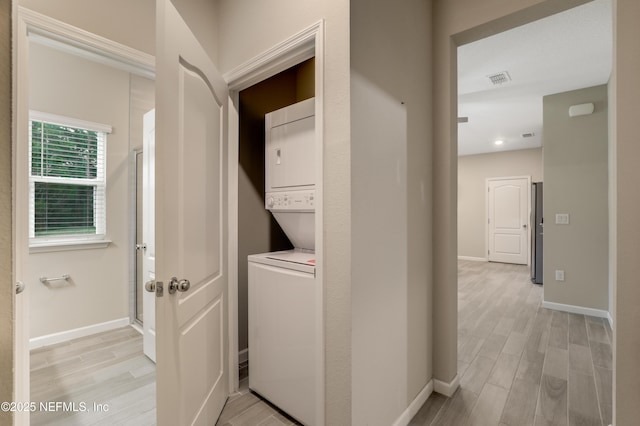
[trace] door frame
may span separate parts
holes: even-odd
[[[238,186],[239,136],[239,92],[305,60],[315,57],[315,118],[316,140],[315,146],[316,190],[315,234],[316,282],[316,315],[318,319],[316,329],[318,353],[315,374],[318,378],[316,392],[317,424],[324,424],[324,359],[324,315],[323,246],[323,163],[324,141],[323,131],[324,79],[324,19],[308,27],[223,75],[229,87],[229,142],[228,158],[229,210],[229,283],[229,352],[230,383],[228,388],[233,392],[238,390],[239,384],[238,357],[239,352],[238,338]]]
[[[489,235],[490,231],[489,220],[489,209],[490,205],[489,186],[491,182],[506,180],[526,179],[528,191],[527,194],[527,240],[526,244],[527,250],[527,266],[530,266],[531,260],[530,233],[531,225],[530,221],[531,209],[531,187],[532,177],[529,175],[525,175],[521,176],[515,176],[497,177],[485,178],[485,213],[486,217],[485,224],[485,253],[487,253],[487,261],[489,261]]]
[[[28,254],[28,185],[28,159],[29,87],[29,49],[30,37],[37,37],[39,42],[62,49],[68,52],[78,54],[90,60],[113,66],[131,73],[155,80],[155,57],[148,54],[110,40],[23,7],[19,7],[14,11],[12,76],[14,90],[12,126],[14,130],[12,137],[12,159],[13,165],[12,176],[14,196],[13,211],[14,224],[13,241],[14,270],[13,275],[16,280],[22,279],[23,265]],[[15,318],[20,325],[14,323],[14,330],[23,334],[15,334],[14,384],[16,401],[30,401],[29,376],[29,360],[28,333],[21,318]],[[16,413],[15,425],[29,425],[29,413],[25,411]],[[21,311],[28,322],[28,311],[25,306]],[[22,304],[27,300],[23,293]],[[131,244],[130,251],[136,251]]]

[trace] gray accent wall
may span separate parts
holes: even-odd
[[[545,180],[544,203],[544,301],[609,311],[608,286],[609,281],[608,270],[609,227],[608,222],[608,115],[607,85],[603,85],[543,97],[544,143],[544,170]],[[591,102],[595,103],[595,112],[590,115],[570,117],[568,111],[570,106]],[[569,214],[569,225],[563,225],[555,223],[555,214]],[[565,281],[555,281],[555,270],[565,270]]]

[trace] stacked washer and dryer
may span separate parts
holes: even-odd
[[[305,425],[316,425],[316,369],[319,351],[319,342],[315,269],[315,127],[314,102],[312,98],[265,115],[265,208],[271,212],[295,248],[291,250],[252,255],[248,256],[248,305],[250,370],[248,387]]]

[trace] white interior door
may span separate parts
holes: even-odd
[[[529,214],[530,186],[530,177],[517,178],[493,179],[487,180],[488,190],[488,257],[489,261],[520,264],[528,264],[529,236],[528,222]]]
[[[155,110],[151,110],[143,116],[143,148],[142,185],[143,189],[142,212],[142,239],[143,243],[142,254],[143,282],[155,280],[155,257],[156,253],[155,246]],[[155,300],[154,293],[143,291],[143,350],[145,355],[155,362],[156,358],[156,329]]]
[[[156,297],[157,381],[157,425],[214,425],[228,396],[228,357],[227,231],[226,132],[228,97],[227,88],[213,63],[169,0],[158,0],[157,4],[156,157],[156,280],[163,283],[163,296]]]

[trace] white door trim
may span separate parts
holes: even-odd
[[[526,175],[524,176],[517,176],[495,177],[485,179],[485,252],[487,255],[487,260],[489,260],[489,238],[490,228],[488,219],[489,217],[489,185],[491,181],[511,180],[518,179],[527,179],[528,194],[527,199],[527,217],[530,218],[531,214],[531,185],[532,179],[530,175]],[[530,219],[527,219],[527,225],[528,229],[527,238],[527,266],[530,266],[531,260],[531,255],[530,232],[531,226]]]
[[[23,7],[14,8],[12,84],[13,82],[13,118],[12,149],[13,173],[12,178],[15,197],[13,207],[14,226],[13,235],[14,266],[13,275],[16,280],[21,280],[28,250],[28,157],[29,89],[28,85],[29,55],[29,42],[32,41],[63,49],[91,60],[110,65],[147,78],[155,79],[155,60],[153,56],[94,34]],[[15,359],[15,371],[16,401],[30,401],[29,374],[29,358],[28,337],[15,334],[14,347],[23,346],[22,350],[17,349],[15,354],[22,354],[19,359]],[[15,425],[29,425],[29,413],[24,411],[16,413]],[[28,333],[28,328],[24,329],[24,323],[19,326],[14,323],[14,330],[23,334]],[[23,293],[22,298],[23,304],[28,296]],[[28,317],[27,309],[20,309],[24,314]]]
[[[315,56],[315,79],[316,181],[315,245],[317,292],[316,318],[319,318],[316,328],[320,352],[317,357],[316,376],[323,379],[317,381],[316,399],[318,417],[315,424],[324,424],[324,337],[323,232],[323,146],[324,44],[324,20],[319,21],[223,75],[229,87],[229,155],[228,159],[229,209],[229,256],[229,338],[230,388],[232,392],[238,390],[238,278],[237,274],[238,262],[237,252],[238,248],[238,163],[239,123],[238,107],[239,103],[239,92],[274,75],[310,58]]]

